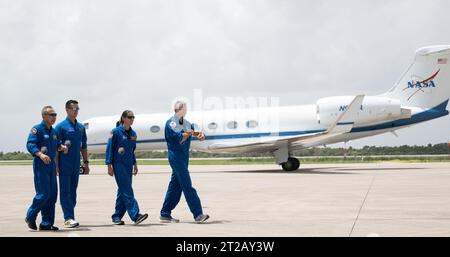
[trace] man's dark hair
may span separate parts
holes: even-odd
[[[70,108],[71,106],[71,104],[78,104],[78,101],[74,100],[68,100],[65,105],[65,108]]]

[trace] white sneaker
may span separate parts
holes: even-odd
[[[72,219],[68,219],[70,220],[66,220],[64,223],[64,227],[67,228],[74,228],[79,226],[79,223],[76,221]]]

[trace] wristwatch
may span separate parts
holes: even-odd
[[[83,161],[84,164],[88,164],[90,162],[86,160],[87,161]]]

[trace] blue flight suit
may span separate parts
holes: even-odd
[[[106,150],[106,160],[105,162],[107,165],[112,164],[114,172],[114,175],[118,188],[115,208],[115,212],[112,216],[112,221],[121,220],[125,213],[127,211],[132,221],[136,221],[140,214],[138,204],[135,198],[132,186],[133,166],[136,163],[135,152],[137,135],[135,131],[131,129],[127,131],[122,123],[120,126],[115,128],[111,131]]]
[[[41,212],[42,219],[41,226],[51,226],[54,224],[55,214],[55,205],[57,198],[57,191],[56,170],[55,157],[58,146],[58,140],[57,135],[52,127],[49,129],[43,120],[40,124],[34,126],[29,134],[26,146],[28,151],[34,156],[33,162],[34,182],[36,194],[33,199],[32,204],[29,208],[26,215],[27,219],[31,221],[35,221],[39,212]],[[47,166],[39,157],[35,155],[38,151],[46,155],[52,160]]]
[[[178,205],[182,192],[183,192],[188,205],[195,219],[199,215],[203,214],[201,203],[197,193],[192,184],[188,168],[189,158],[189,151],[191,139],[189,136],[183,143],[182,140],[183,138],[182,133],[186,131],[193,130],[193,126],[186,120],[182,121],[175,115],[166,122],[165,129],[165,138],[168,148],[168,157],[169,163],[172,169],[172,173],[171,178],[165,198],[160,214],[161,216],[166,217],[171,216],[171,211]]]
[[[68,151],[67,155],[60,151],[58,160],[60,193],[60,201],[64,216],[64,220],[75,219],[74,209],[76,205],[77,189],[79,180],[80,158],[80,153],[81,149],[87,149],[87,139],[85,127],[76,120],[73,124],[68,117],[66,119],[58,124],[55,129],[59,139],[59,144],[67,145]]]

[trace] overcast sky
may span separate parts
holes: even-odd
[[[27,135],[32,125],[41,121],[40,110],[44,105],[54,105],[60,114],[58,121],[64,118],[64,102],[69,99],[79,99],[81,108],[79,120],[97,116],[118,114],[124,109],[131,109],[138,113],[168,112],[175,96],[193,97],[194,88],[203,89],[203,96],[278,96],[281,105],[314,104],[320,97],[364,93],[372,96],[387,91],[397,80],[413,59],[415,50],[423,46],[438,44],[450,44],[450,14],[450,0],[414,1],[410,0],[344,1],[257,0],[151,1],[67,1],[1,0],[0,5],[0,114],[3,120],[0,129],[0,151],[24,151]],[[450,117],[440,119],[398,131],[399,139],[390,134],[350,142],[351,146],[419,144],[446,142],[449,138]]]

